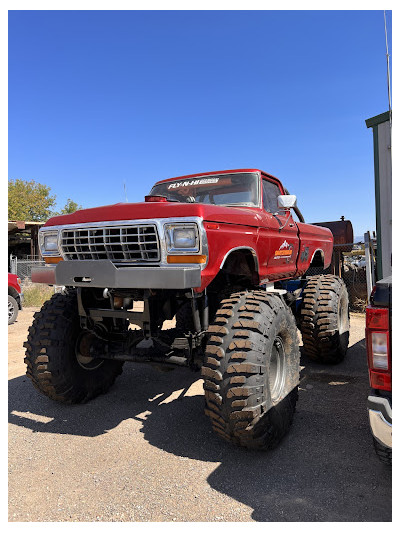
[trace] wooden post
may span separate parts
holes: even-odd
[[[38,225],[37,227],[36,225],[31,227],[31,255],[35,257],[40,255],[38,247]]]

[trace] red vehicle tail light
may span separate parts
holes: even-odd
[[[370,384],[372,388],[391,391],[391,362],[390,345],[389,322],[389,308],[375,308],[368,306],[366,312],[366,339]]]
[[[371,346],[372,366],[374,369],[385,370],[389,370],[389,336],[387,332],[378,332],[372,331],[370,336]]]
[[[372,371],[370,371],[370,384],[371,388],[376,389],[391,391],[392,390],[391,381],[391,375],[389,374],[385,374]]]
[[[377,308],[368,306],[366,312],[366,327],[370,329],[378,329],[389,330],[389,308]]]

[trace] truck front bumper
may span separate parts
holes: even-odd
[[[389,402],[387,398],[380,397],[372,395],[368,397],[368,408],[371,431],[375,438],[383,445],[389,448],[392,448],[392,410]]]
[[[39,267],[32,269],[32,282],[54,285],[84,287],[117,288],[158,289],[183,289],[201,287],[201,265],[185,266],[152,266],[144,267],[128,266],[116,267],[110,260],[90,260],[80,261],[62,261],[54,266]]]

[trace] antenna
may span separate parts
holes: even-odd
[[[126,188],[126,184],[124,179],[123,186],[124,188],[125,202],[128,203]]]
[[[390,64],[388,48],[387,28],[386,19],[386,12],[384,9],[385,36],[386,42],[386,50],[387,70],[387,76],[388,92],[389,110],[389,114],[390,126],[391,124],[391,100],[390,79]]]

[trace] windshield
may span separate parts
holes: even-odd
[[[259,206],[259,194],[258,190],[259,178],[257,173],[236,173],[232,174],[219,174],[193,178],[185,180],[179,179],[154,185],[150,193],[151,196],[159,195],[164,196],[171,201],[195,203],[201,203],[225,206]]]

